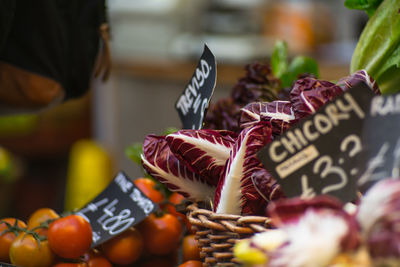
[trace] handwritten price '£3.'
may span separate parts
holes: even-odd
[[[321,194],[328,194],[333,192],[342,190],[347,184],[349,179],[348,175],[344,169],[340,165],[344,163],[344,159],[339,157],[338,165],[334,165],[334,161],[331,156],[325,155],[320,157],[315,161],[312,169],[314,174],[323,179],[327,178],[328,176],[332,176],[337,178],[338,182],[334,184],[326,185],[321,189]],[[352,134],[343,139],[340,145],[340,152],[348,152],[349,158],[353,158],[362,151],[362,147],[361,138],[354,134]],[[314,197],[316,194],[313,188],[309,186],[308,176],[304,174],[301,176],[301,180],[302,192],[301,197],[305,198]],[[350,170],[350,175],[356,176],[359,170],[355,168]]]

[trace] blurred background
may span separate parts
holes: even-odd
[[[112,74],[106,83],[94,80],[90,91],[82,98],[70,101],[51,109],[35,114],[26,114],[0,117],[0,216],[14,216],[24,219],[34,210],[41,207],[50,207],[58,211],[80,207],[101,191],[119,170],[124,170],[132,179],[143,175],[142,169],[126,156],[125,149],[133,143],[142,142],[145,136],[151,133],[160,134],[168,127],[180,128],[180,121],[173,105],[191,76],[206,42],[217,58],[218,67],[216,88],[212,101],[228,95],[232,87],[244,73],[244,65],[256,61],[267,61],[276,40],[287,40],[291,55],[309,55],[319,62],[321,79],[336,80],[348,74],[348,68],[354,47],[367,18],[363,12],[345,9],[343,0],[193,0],[109,0],[108,5],[108,18],[111,30]]]

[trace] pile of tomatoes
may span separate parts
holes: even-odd
[[[139,178],[133,181],[137,187],[149,198],[154,202],[159,204],[161,209],[150,215],[142,222],[95,248],[91,248],[92,238],[92,230],[90,224],[82,217],[72,214],[61,218],[54,210],[47,208],[38,209],[31,215],[26,223],[15,218],[8,218],[0,219],[0,261],[23,267],[101,267],[124,266],[138,266],[142,267],[151,266],[170,267],[177,266],[179,261],[181,267],[201,267],[199,252],[192,228],[185,215],[176,210],[175,205],[181,204],[184,200],[182,195],[173,192],[167,199],[162,190],[158,189],[156,182],[149,178]]]

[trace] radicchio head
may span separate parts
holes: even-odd
[[[215,196],[214,208],[217,213],[224,213],[240,215],[245,215],[249,214],[256,215],[263,215],[265,207],[267,203],[259,193],[253,183],[251,177],[253,173],[263,168],[262,164],[257,157],[257,152],[271,140],[271,129],[268,122],[261,122],[253,126],[242,130],[233,148],[227,163],[226,167],[218,185]]]
[[[346,213],[342,208],[342,204],[337,200],[325,195],[306,200],[298,198],[290,199],[282,199],[269,205],[268,210],[273,222],[276,226],[287,234],[287,239],[285,243],[277,249],[270,253],[270,261],[268,266],[279,267],[298,267],[321,266],[327,266],[339,253],[347,251],[353,251],[359,246],[360,242],[357,225],[353,217]]]
[[[200,129],[202,130],[181,130],[165,137],[172,152],[178,157],[180,161],[184,163],[206,179],[209,184],[217,186],[220,177],[237,137],[236,133],[230,131],[220,130]]]
[[[357,214],[357,218],[361,226],[363,235],[366,241],[368,250],[372,259],[376,262],[385,263],[391,262],[395,259],[394,266],[398,266],[400,263],[398,259],[400,258],[400,232],[399,228],[400,222],[400,181],[398,177],[397,179],[387,179],[379,182],[369,189],[359,205],[359,209]],[[393,265],[384,265],[388,267]]]
[[[343,93],[343,90],[338,86],[328,81],[318,80],[314,78],[308,77],[296,81],[290,93],[290,101],[292,104],[296,118],[300,119],[314,113],[327,102],[333,100],[337,96]]]
[[[295,117],[293,109],[290,101],[277,101],[279,100],[271,102],[257,102],[251,103],[247,105],[241,109],[240,124],[240,128],[245,128],[253,125],[261,121],[269,121],[271,125],[272,129],[272,134],[275,136],[279,136],[297,121]]]
[[[213,199],[215,188],[214,186],[207,184],[204,178],[190,170],[185,164],[181,163],[175,155],[171,151],[164,136],[147,135],[144,141],[143,145],[142,164],[144,168],[150,175],[166,185],[171,191],[179,192],[189,199],[195,201],[208,201]]]

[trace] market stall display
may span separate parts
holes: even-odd
[[[320,80],[317,61],[301,55],[289,60],[288,45],[282,41],[277,42],[269,62],[254,62],[245,66],[245,73],[233,88],[229,97],[210,103],[216,82],[216,59],[207,45],[189,82],[174,105],[182,121],[182,129],[171,129],[161,134],[148,134],[140,145],[132,145],[126,151],[128,156],[143,167],[144,176],[132,179],[121,171],[107,188],[79,210],[59,214],[48,208],[36,210],[26,223],[16,218],[0,218],[0,260],[5,266],[40,267],[172,266],[188,267],[199,266],[304,267],[347,267],[398,266],[400,255],[398,231],[400,184],[399,180],[400,138],[390,133],[386,141],[375,137],[372,123],[386,126],[398,119],[400,95],[380,95],[400,90],[398,83],[399,52],[398,31],[400,20],[398,0],[374,1],[364,5],[355,0],[346,0],[347,7],[365,9],[370,17],[352,59],[350,75],[333,81]]]

